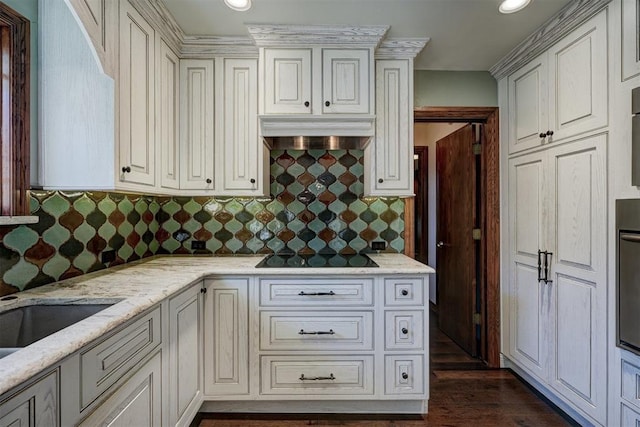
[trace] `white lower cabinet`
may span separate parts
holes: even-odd
[[[251,278],[233,277],[212,278],[205,281],[204,328],[204,356],[205,400],[215,401],[270,400],[302,400],[315,401],[356,400],[360,401],[403,400],[414,402],[418,411],[424,411],[428,393],[428,318],[425,288],[428,284],[426,276],[372,276],[337,278],[333,276],[318,276],[301,278],[269,276],[259,276]],[[375,406],[368,406],[367,411],[375,411]]]
[[[103,403],[87,418],[79,425],[84,426],[95,426],[100,425],[129,427],[133,426],[140,427],[154,427],[162,424],[162,354],[159,350],[150,360],[145,363]]]
[[[169,338],[168,357],[169,391],[167,400],[169,411],[169,424],[188,426],[198,411],[202,400],[202,388],[201,384],[202,364],[202,283],[198,283],[169,300],[169,321],[168,328]]]
[[[8,396],[0,398],[0,427],[20,427],[24,426],[45,427],[60,426],[58,389],[59,385],[59,373],[57,369],[46,374],[35,382],[23,388]]]

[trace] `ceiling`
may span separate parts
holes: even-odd
[[[526,9],[511,15],[503,15],[498,12],[499,0],[253,0],[253,7],[247,12],[233,11],[224,5],[223,0],[162,0],[187,35],[248,36],[245,23],[274,24],[390,25],[387,37],[430,37],[431,41],[416,59],[414,68],[432,70],[487,70],[571,0],[533,0]]]

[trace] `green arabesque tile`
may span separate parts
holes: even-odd
[[[3,276],[3,281],[8,284],[22,290],[26,288],[29,283],[38,275],[39,271],[37,266],[28,262],[21,258],[18,263],[12,266]]]
[[[91,200],[86,194],[74,201],[73,206],[75,209],[77,211],[85,217],[95,210],[97,206],[95,202]]]
[[[25,226],[18,226],[4,237],[3,242],[2,242],[6,247],[14,250],[20,254],[20,256],[24,256],[24,254],[27,250],[38,242],[39,238],[38,234],[31,229]]]
[[[71,207],[71,203],[66,199],[65,199],[60,193],[56,192],[42,202],[42,209],[56,218],[58,218],[64,213]]]

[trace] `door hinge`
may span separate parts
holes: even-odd
[[[473,316],[473,323],[476,325],[481,325],[481,314],[479,313],[474,313]]]
[[[481,155],[482,147],[483,146],[479,143],[474,143],[473,145],[472,143],[473,154],[476,155]]]
[[[473,240],[481,240],[481,229],[479,228],[475,228],[472,230],[472,234]]]

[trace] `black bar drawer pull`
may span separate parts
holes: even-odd
[[[301,329],[298,333],[298,334],[303,335],[333,335],[336,333],[331,329],[328,331],[312,331],[308,332]]]
[[[309,293],[302,291],[300,291],[298,295],[301,296],[334,296],[335,294],[335,292],[334,291],[324,292],[309,292]]]
[[[336,379],[334,375],[331,372],[330,376],[326,377],[305,377],[302,373],[299,379],[302,381],[310,381],[329,380],[334,380]]]

